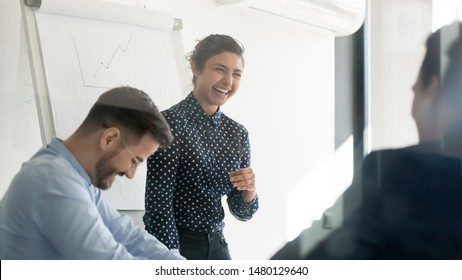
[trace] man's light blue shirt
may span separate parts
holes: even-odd
[[[0,259],[183,259],[176,250],[170,250],[154,237],[141,228],[134,225],[131,218],[121,214],[110,206],[102,199],[101,190],[92,185],[88,174],[60,140],[54,138],[47,146],[39,150],[28,162],[24,163],[20,171],[13,179],[8,189],[0,203]]]

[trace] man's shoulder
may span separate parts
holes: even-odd
[[[448,185],[460,184],[461,180],[461,162],[459,158],[454,157],[432,152],[425,152],[404,148],[402,149],[394,149],[382,150],[373,152],[366,157],[363,163],[362,169],[363,173],[363,180],[370,181],[372,180],[389,190],[395,190],[400,189],[408,191],[418,190],[419,192],[425,189],[428,190],[438,188],[442,189],[442,185],[450,186]],[[402,186],[407,186],[403,189]]]
[[[391,167],[405,165],[417,166],[422,165],[428,165],[432,166],[436,163],[443,166],[457,164],[455,163],[461,162],[459,158],[447,155],[441,153],[436,150],[426,150],[415,148],[418,146],[412,146],[403,148],[395,149],[386,149],[374,151],[370,153],[365,157],[363,165],[372,165],[389,166]]]

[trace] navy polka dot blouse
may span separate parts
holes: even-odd
[[[173,144],[167,148],[161,149],[148,158],[148,166],[145,197],[145,213],[143,218],[147,231],[154,235],[170,249],[179,247],[178,228],[186,229],[203,233],[209,233],[222,230],[224,226],[224,211],[221,198],[226,194],[229,211],[238,219],[244,221],[249,220],[258,209],[258,195],[250,202],[245,202],[241,196],[241,192],[233,188],[229,178],[229,172],[250,166],[250,147],[248,133],[245,127],[226,116],[219,109],[213,116],[209,117],[191,93],[186,98],[163,113],[171,128],[174,138]]]

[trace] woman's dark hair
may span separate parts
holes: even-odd
[[[243,59],[244,48],[242,44],[235,39],[227,35],[216,34],[212,34],[198,41],[198,42],[193,51],[188,54],[187,58],[190,63],[194,62],[198,70],[202,71],[208,59],[216,55],[220,54],[224,52],[230,52],[235,54],[241,57],[242,63],[244,67],[244,57]],[[193,85],[195,85],[195,77],[192,78]]]

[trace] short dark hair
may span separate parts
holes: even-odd
[[[244,49],[243,45],[238,41],[230,36],[226,35],[218,34],[212,34],[200,40],[199,40],[197,44],[192,52],[188,53],[187,58],[190,63],[194,62],[197,68],[201,71],[203,70],[207,60],[212,57],[216,55],[220,54],[226,51],[233,53],[239,56],[242,61],[242,65],[244,65],[244,56],[243,58]],[[193,77],[192,81],[195,86],[195,77]]]
[[[427,87],[430,83],[431,77],[434,76],[438,77],[440,81],[440,88],[447,94],[451,95],[456,94],[457,91],[460,91],[460,85],[462,66],[462,22],[456,21],[449,25],[444,26],[428,36],[426,43],[426,51],[421,68],[421,72],[422,86]],[[441,69],[442,59],[443,56],[447,56],[448,65],[445,69]]]
[[[115,126],[129,134],[126,139],[135,138],[137,142],[145,133],[149,133],[159,142],[161,147],[169,146],[172,142],[173,138],[170,128],[164,117],[161,113],[148,94],[143,91],[129,86],[112,88],[101,95],[93,106],[79,129],[88,133],[92,132],[103,127]]]

